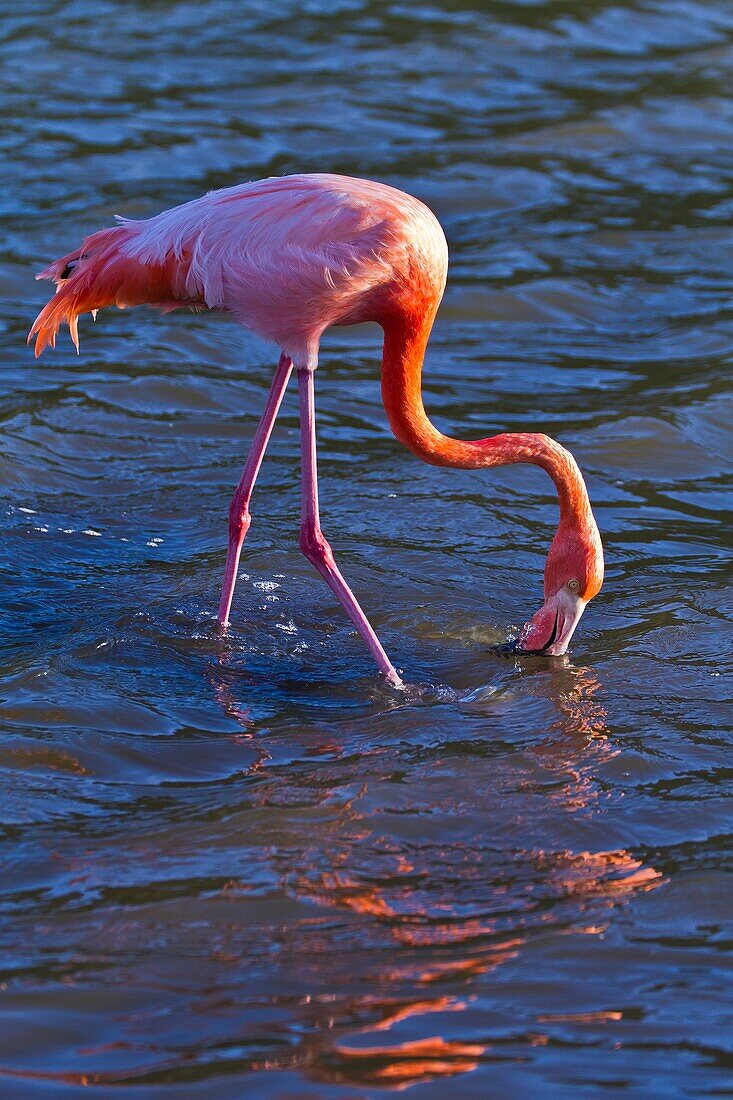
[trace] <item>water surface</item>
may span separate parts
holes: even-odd
[[[2,29],[2,304],[0,686],[0,1091],[4,1097],[73,1096],[95,1085],[102,1095],[347,1098],[404,1089],[414,1098],[599,1095],[721,1095],[730,1086],[730,714],[731,348],[732,10],[721,0],[543,0],[406,4],[366,1],[29,2],[6,14]],[[464,472],[425,467],[390,436],[379,396],[379,331],[367,327],[328,334],[317,379],[324,528],[392,658],[415,689],[401,696],[383,685],[330,593],[297,551],[298,444],[295,394],[287,397],[260,480],[228,637],[214,628],[229,501],[268,388],[278,352],[219,316],[112,312],[82,321],[80,358],[66,338],[35,364],[23,338],[46,293],[31,274],[117,214],[142,217],[216,187],[273,174],[315,169],[375,177],[415,192],[439,213],[451,247],[451,275],[426,362],[426,404],[440,429],[470,438],[501,430],[546,430],[572,449],[585,471],[608,556],[607,585],[585,615],[567,661],[516,663],[492,652],[539,604],[543,561],[557,511],[550,481],[533,468]]]

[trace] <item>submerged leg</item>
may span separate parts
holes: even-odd
[[[321,530],[319,514],[316,448],[314,386],[313,369],[299,369],[297,373],[299,394],[302,470],[302,503],[300,549],[331,588],[369,649],[380,670],[393,685],[398,687],[402,685],[401,679],[387,656],[367,618],[336,565],[331,548]]]
[[[229,530],[228,547],[224,578],[218,613],[219,623],[224,626],[228,624],[242,545],[251,522],[249,504],[252,492],[282,399],[292,371],[292,361],[282,353],[270,390],[264,412],[260,421],[238,486],[232,499],[229,510]]]

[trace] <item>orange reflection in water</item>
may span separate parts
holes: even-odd
[[[447,1003],[445,995],[407,997],[398,1009],[392,1009],[377,1022],[360,1029],[358,1046],[340,1039],[316,1061],[311,1072],[317,1079],[398,1089],[475,1070],[489,1046],[466,1039],[450,1040],[437,1035],[400,1043],[365,1045],[363,1040],[376,1031],[383,1033],[431,1014],[464,1010],[472,998],[471,983],[520,954],[530,932],[523,930],[523,914],[511,934],[502,933],[497,919],[461,916],[458,908],[449,902],[427,908],[419,884],[429,877],[430,868],[419,867],[419,855],[394,852],[394,877],[413,875],[414,886],[401,877],[399,887],[389,886],[391,875],[380,873],[381,886],[351,873],[347,854],[335,842],[331,870],[301,875],[296,884],[297,895],[373,919],[386,928],[397,949],[378,978],[386,987],[422,989],[439,983],[460,981],[470,991],[463,998]],[[543,785],[542,794],[566,813],[599,813],[598,769],[621,751],[608,735],[600,682],[588,669],[572,669],[569,676],[548,679],[546,689],[558,712],[553,739],[527,750],[555,776],[562,774],[565,782]],[[598,936],[608,927],[604,922],[582,920],[587,909],[611,908],[640,891],[651,889],[663,882],[660,873],[624,849],[593,851],[535,849],[515,854],[536,869],[535,878],[550,886],[554,897],[572,900],[575,915],[582,918],[557,932]],[[371,831],[355,804],[350,804],[346,816],[350,835],[368,840]],[[611,1023],[622,1018],[621,1012],[575,1013],[563,1018],[580,1022],[602,1021]],[[556,919],[552,910],[533,915],[537,928]],[[507,892],[504,886],[496,890],[495,907],[499,912]],[[537,1034],[527,1039],[534,1045],[545,1045],[549,1036]],[[549,1015],[537,1022],[551,1022]]]
[[[357,872],[360,852],[380,849],[369,814],[359,809],[367,785],[342,803],[336,818],[322,825],[316,840],[316,861],[330,866],[287,867],[288,888],[298,898],[350,913],[373,923],[391,940],[394,949],[378,951],[368,981],[384,988],[385,996],[340,997],[338,1012],[323,1005],[323,1019],[313,1033],[303,1035],[297,1055],[274,1056],[255,1068],[283,1068],[296,1062],[312,1080],[399,1090],[418,1084],[464,1074],[477,1068],[489,1047],[470,1036],[441,1036],[440,1015],[464,1012],[473,998],[472,986],[479,979],[520,954],[530,935],[554,922],[556,934],[599,935],[608,927],[598,916],[598,907],[611,909],[630,896],[661,884],[661,875],[624,849],[593,851],[517,849],[510,854],[518,866],[527,866],[521,882],[539,884],[556,902],[572,902],[572,917],[558,920],[552,907],[531,900],[516,912],[509,929],[493,916],[465,915],[447,888],[439,901],[429,887],[445,872],[442,852],[417,844],[407,852],[394,845],[388,858],[382,852],[377,875]],[[597,771],[622,751],[609,736],[600,682],[592,670],[567,667],[550,671],[532,687],[550,699],[558,715],[548,739],[524,750],[541,769],[514,787],[521,807],[523,790],[547,800],[564,813],[597,816],[603,813]],[[248,710],[237,701],[237,684],[214,670],[214,689],[224,710],[246,730],[252,726]],[[482,866],[469,844],[462,856],[455,842],[446,848],[452,873],[462,884],[471,879],[473,865]],[[518,887],[512,880],[494,885],[493,894],[481,902],[481,911],[502,913]],[[540,1017],[537,1022],[602,1020],[611,1024],[622,1016],[619,1012],[579,1013]],[[434,1016],[438,1033],[385,1042],[388,1033],[430,1029],[428,1017]],[[460,982],[464,994],[459,998],[442,987]],[[539,1033],[527,1038],[532,1045],[544,1045],[549,1037]],[[347,1018],[361,1021],[354,1031],[343,1030]],[[320,963],[314,956],[313,981],[317,983]],[[521,837],[524,822],[516,821],[516,836]],[[339,751],[329,734],[328,752]],[[318,1013],[318,997],[308,1002]],[[258,766],[267,767],[265,750]]]
[[[398,1090],[418,1084],[465,1073],[475,1069],[486,1049],[486,1045],[447,1040],[437,1037],[382,1047],[353,1048],[337,1043],[334,1048],[329,1081],[364,1085],[373,1084]]]

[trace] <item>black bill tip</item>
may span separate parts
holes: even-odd
[[[542,648],[532,650],[528,650],[521,647],[518,639],[499,645],[492,647],[492,651],[498,655],[507,657],[512,656],[530,657],[547,655],[547,651],[554,643],[557,637],[559,624],[559,612],[557,610],[552,631],[548,640]]]

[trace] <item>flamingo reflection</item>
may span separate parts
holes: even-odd
[[[397,1088],[468,1072],[479,1065],[490,1047],[470,1036],[448,1039],[442,1032],[456,1033],[456,1024],[442,1021],[442,1013],[463,1011],[477,993],[477,980],[519,955],[530,938],[551,928],[556,934],[598,935],[608,927],[603,915],[632,897],[661,884],[661,874],[624,848],[597,851],[518,846],[510,854],[493,852],[480,837],[475,842],[411,843],[401,848],[377,831],[374,790],[367,784],[342,807],[328,838],[319,838],[318,851],[306,850],[307,863],[288,876],[295,895],[341,911],[346,910],[381,929],[393,946],[379,953],[372,978],[387,991],[401,991],[402,999],[366,1000],[358,1007],[373,1018],[350,1036],[339,1035],[310,1062],[310,1073],[318,1080],[369,1084]],[[556,707],[557,718],[549,737],[527,751],[556,781],[542,785],[542,795],[559,809],[585,820],[597,814],[600,790],[597,775],[621,750],[609,735],[599,679],[591,669],[568,669],[543,681],[543,689]],[[526,797],[514,798],[516,837],[531,831],[523,817]],[[477,793],[492,810],[501,797],[502,776],[495,776],[496,788]],[[386,1044],[384,1033],[421,1031],[420,1037]],[[532,1042],[548,1041],[540,1031]],[[461,985],[461,997],[455,995],[455,982]]]

